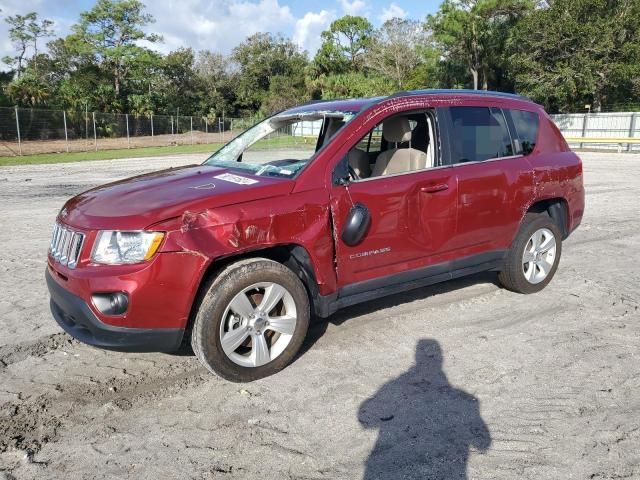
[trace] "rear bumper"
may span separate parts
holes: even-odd
[[[51,297],[50,306],[53,316],[57,322],[68,334],[82,342],[98,347],[112,350],[134,352],[169,352],[177,350],[180,346],[184,335],[184,329],[127,328],[108,325],[99,320],[84,300],[70,292],[53,279],[48,269],[45,274],[47,284]]]

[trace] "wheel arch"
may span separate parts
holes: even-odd
[[[569,234],[569,223],[570,219],[569,212],[569,206],[567,200],[561,197],[538,200],[531,204],[525,213],[547,213],[557,225],[562,234],[562,240],[566,239]]]
[[[190,332],[199,307],[211,283],[223,270],[233,263],[243,260],[254,258],[266,258],[285,265],[295,273],[302,282],[308,294],[312,312],[316,309],[320,296],[319,289],[311,257],[305,247],[298,244],[281,244],[235,254],[219,257],[210,262],[203,273],[196,291],[185,328],[186,332]]]

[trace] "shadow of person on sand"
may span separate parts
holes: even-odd
[[[417,343],[415,364],[407,372],[383,385],[373,396],[361,404],[358,414],[359,420],[364,428],[379,428],[379,435],[374,448],[366,462],[364,480],[383,479],[430,479],[465,480],[470,450],[486,451],[491,443],[490,432],[480,415],[479,402],[474,396],[450,385],[442,367],[443,358],[439,343],[431,339],[422,339]]]

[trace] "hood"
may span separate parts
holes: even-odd
[[[68,201],[58,217],[65,223],[80,229],[110,229],[133,230],[143,229],[154,223],[179,216],[188,211],[199,212],[207,209],[287,194],[293,189],[294,180],[272,177],[256,176],[227,169],[209,166],[196,165],[155,172],[104,185],[82,193]]]

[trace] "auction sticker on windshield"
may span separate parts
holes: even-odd
[[[214,176],[214,178],[226,181],[233,183],[244,185],[249,185],[259,183],[258,180],[256,180],[236,175],[228,173],[218,175]]]

